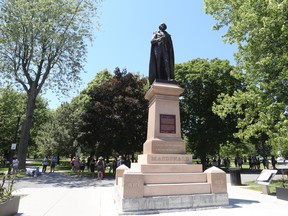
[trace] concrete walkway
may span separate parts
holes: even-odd
[[[20,202],[19,210],[17,216],[80,216],[84,215],[103,216],[113,216],[119,215],[114,199],[114,179],[106,179],[98,181],[91,178],[72,177],[63,173],[50,173],[37,177],[26,177],[17,181],[16,185],[17,191],[14,193],[22,196]],[[228,182],[229,206],[224,208],[216,208],[179,211],[159,212],[159,214],[150,214],[153,215],[170,216],[177,214],[177,216],[187,215],[206,216],[227,216],[250,215],[255,213],[258,215],[285,215],[288,211],[288,201],[279,200],[274,196],[265,195],[260,192],[250,190],[242,186],[232,186]],[[241,174],[242,184],[246,181],[256,180],[259,175],[247,174]],[[229,175],[227,175],[227,181],[229,182]]]

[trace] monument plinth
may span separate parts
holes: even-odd
[[[143,154],[185,154],[186,152],[185,144],[181,137],[180,117],[179,104],[179,96],[183,93],[183,89],[175,84],[170,84],[158,82],[154,82],[146,94],[145,99],[149,100],[148,128],[147,131],[147,139],[143,147]]]
[[[181,131],[179,101],[179,96],[183,93],[183,89],[176,84],[167,82],[154,82],[144,97],[149,101],[148,127],[147,130],[147,139],[143,146],[143,154],[138,156],[138,163],[131,163],[131,170],[123,165],[116,170],[116,185],[115,185],[117,200],[121,212],[146,212],[158,210],[180,209],[187,208],[198,208],[228,205],[228,198],[225,172],[215,167],[209,169],[203,172],[201,164],[192,164],[192,154],[186,154],[186,148],[181,136]]]

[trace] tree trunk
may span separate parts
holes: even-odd
[[[26,167],[26,160],[28,149],[28,145],[30,133],[30,130],[32,126],[33,116],[35,108],[36,98],[37,94],[36,93],[36,89],[35,89],[31,87],[29,92],[28,95],[27,108],[26,113],[26,117],[23,123],[21,130],[21,134],[19,146],[18,151],[19,169],[25,169]]]
[[[207,154],[203,153],[200,155],[201,164],[202,164],[203,171],[206,170],[207,167],[206,162],[206,158],[207,160],[206,155]]]

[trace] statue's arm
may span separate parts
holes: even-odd
[[[151,42],[151,44],[154,44],[162,41],[163,38],[164,40],[165,35],[163,35],[157,32],[154,32],[153,35]]]

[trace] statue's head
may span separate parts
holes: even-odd
[[[168,28],[167,27],[165,23],[161,23],[159,27],[160,30],[164,31]]]

